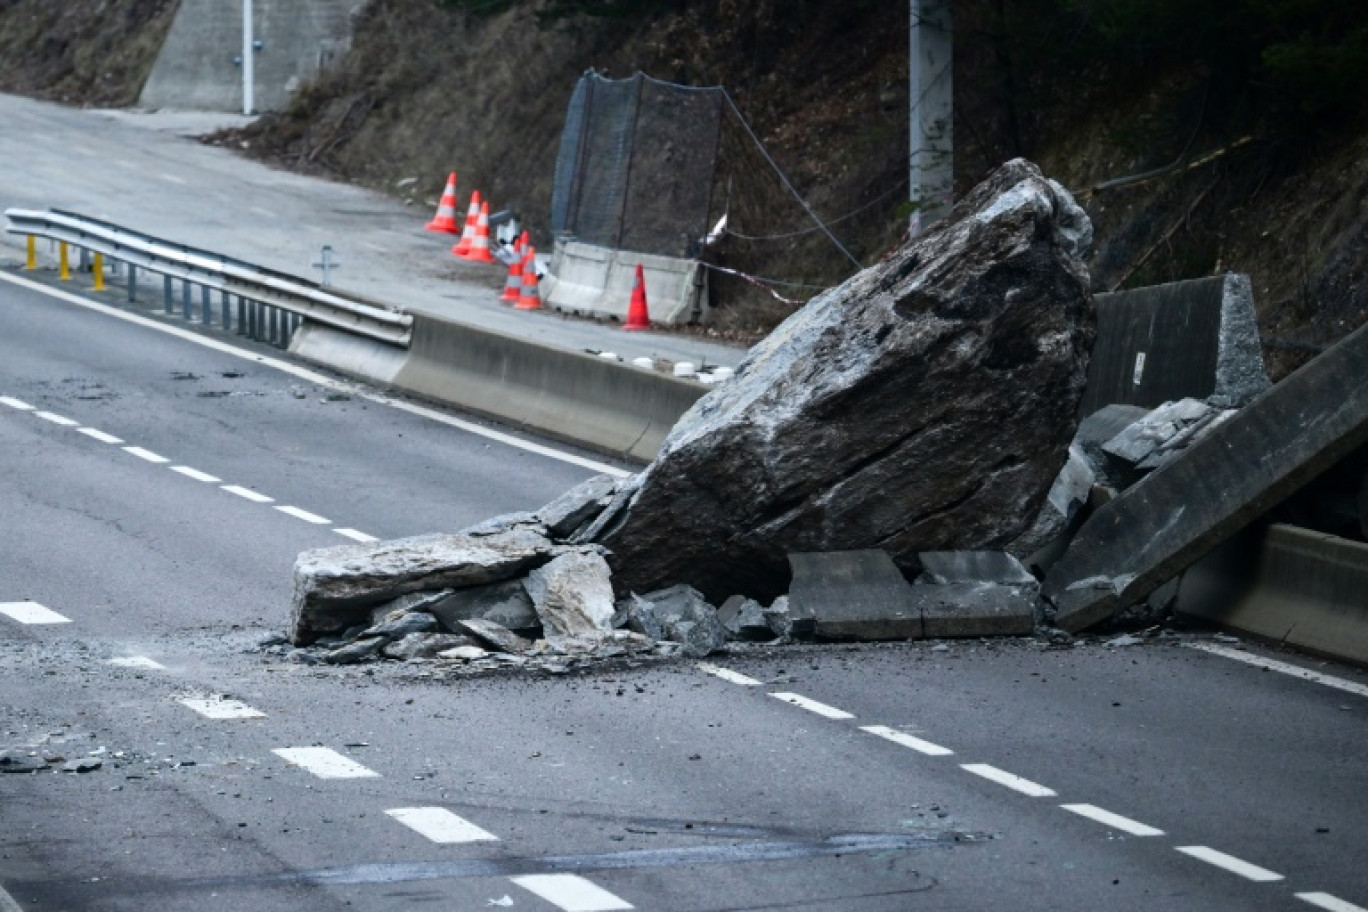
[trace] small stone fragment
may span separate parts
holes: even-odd
[[[441,659],[469,661],[481,659],[487,657],[490,653],[486,650],[477,646],[465,645],[444,650],[438,653],[437,657]]]
[[[398,639],[413,633],[433,632],[439,626],[436,619],[433,615],[420,611],[401,610],[390,612],[382,621],[362,633],[361,637],[383,637],[390,640]]]
[[[515,654],[525,654],[532,646],[531,641],[492,621],[480,618],[459,621],[460,626],[471,635],[505,652]]]
[[[375,657],[388,641],[386,637],[371,637],[357,640],[347,645],[324,654],[323,661],[330,664],[355,664],[367,661]]]
[[[82,758],[66,762],[60,768],[61,772],[80,773],[85,773],[100,769],[102,766],[102,761],[94,758]]]
[[[27,751],[17,750],[2,750],[0,754],[0,773],[27,773],[46,768],[46,763],[39,757],[29,755]]]
[[[1107,641],[1104,645],[1109,648],[1121,648],[1141,645],[1144,641],[1139,637],[1128,634],[1124,634]]]
[[[437,632],[429,633],[418,632],[409,634],[384,646],[381,651],[385,657],[402,661],[434,657],[444,650],[469,645],[476,645],[470,637],[461,635]]]

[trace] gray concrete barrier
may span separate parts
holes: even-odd
[[[625,319],[633,290],[636,266],[643,268],[651,322],[668,325],[695,322],[703,317],[707,304],[707,274],[697,261],[610,249],[573,241],[556,241],[549,274],[542,280],[542,292],[547,304],[556,309],[585,316],[604,317],[621,321]]]
[[[408,357],[391,378],[395,386],[598,450],[646,462],[654,458],[663,440],[680,416],[707,390],[702,385],[596,356],[548,348],[507,336],[415,312],[414,333]]]

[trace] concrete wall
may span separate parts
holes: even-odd
[[[138,101],[141,107],[242,112],[242,69],[233,62],[242,52],[242,0],[183,0],[158,58]],[[345,52],[350,43],[352,15],[364,5],[362,0],[253,0],[254,32],[264,46],[255,56],[255,107],[258,112],[281,109],[302,82]]]
[[[616,250],[572,241],[556,241],[549,275],[542,280],[541,289],[545,302],[556,309],[577,314],[621,321],[625,319],[635,280],[635,269],[639,263],[643,268],[651,322],[671,325],[698,321],[705,315],[707,303],[707,274],[697,261]]]

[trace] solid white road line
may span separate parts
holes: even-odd
[[[220,488],[222,490],[256,503],[271,503],[275,499],[246,488],[236,485],[225,485]]]
[[[299,766],[317,777],[325,779],[337,779],[379,777],[379,774],[329,748],[317,747],[275,749],[273,752],[291,764]]]
[[[852,714],[831,706],[810,699],[795,693],[783,692],[772,692],[770,696],[830,719],[839,720],[856,718]]]
[[[1368,910],[1324,892],[1306,892],[1293,894],[1299,899],[1318,908],[1334,912],[1368,912]]]
[[[171,470],[178,473],[195,480],[207,483],[220,483],[222,479],[191,467],[190,466],[172,466]]]
[[[188,184],[186,180],[175,175],[167,173],[161,173],[158,175],[161,179],[174,184],[183,185]]]
[[[34,625],[71,623],[70,619],[36,602],[13,602],[9,603],[0,603],[0,613],[22,624]]]
[[[14,409],[27,411],[34,410],[35,407],[21,400],[6,396],[0,396],[0,403]]]
[[[22,908],[4,888],[0,886],[0,912],[23,912]]]
[[[1006,787],[1032,797],[1052,797],[1056,795],[1055,791],[1039,784],[987,764],[961,764],[962,769]]]
[[[699,662],[696,667],[709,674],[729,682],[745,686],[762,686],[760,681],[735,671],[709,663]]]
[[[1341,678],[1316,672],[1293,664],[1267,658],[1242,651],[1210,643],[1193,642],[1185,644],[1189,647],[1258,667],[1286,674],[1326,686],[1361,696],[1368,696],[1368,686]]]
[[[240,701],[229,699],[205,698],[184,698],[178,702],[207,718],[217,720],[227,720],[265,718],[266,714]]]
[[[35,411],[34,415],[39,418],[50,422],[56,424],[67,427],[77,426],[81,423],[75,420],[47,411]]]
[[[137,446],[126,446],[122,449],[128,453],[146,461],[156,464],[162,464],[170,462],[170,460],[156,453]]]
[[[279,218],[279,213],[265,208],[263,207],[253,206],[249,209],[254,213],[274,219]]]
[[[124,444],[122,439],[91,427],[80,427],[77,432],[107,444]]]
[[[107,305],[0,270],[0,280],[25,288],[110,317],[174,336],[197,345],[270,368],[328,389],[346,392],[357,398],[384,405],[528,452],[600,473],[622,478],[631,475],[630,471],[548,447],[419,405],[359,390],[354,383],[340,381],[289,362],[249,351],[178,326],[161,323],[135,313],[122,311]]]
[[[861,730],[909,748],[929,756],[948,756],[954,754],[952,750],[907,734],[892,728],[880,725],[862,726]]]
[[[1267,869],[1252,864],[1235,857],[1204,846],[1176,846],[1175,850],[1255,882],[1270,882],[1284,880],[1283,876]]]
[[[1084,817],[1097,821],[1112,829],[1118,830],[1139,837],[1163,836],[1164,831],[1114,813],[1090,804],[1063,804],[1061,808]]]
[[[385,813],[435,843],[444,844],[459,844],[480,841],[497,841],[497,837],[444,808],[438,807],[390,808]]]
[[[361,543],[368,543],[377,541],[380,539],[354,529],[346,528],[336,528],[332,530],[338,534]]]
[[[294,506],[278,506],[274,509],[286,514],[309,523],[321,525],[330,524],[331,521],[327,519]]]
[[[128,656],[126,657],[118,657],[108,660],[107,664],[120,667],[145,669],[152,670],[163,670],[165,666],[148,657],[142,656]]]
[[[574,874],[542,874],[511,877],[512,882],[567,912],[612,912],[616,910],[630,910],[635,907],[586,879]]]

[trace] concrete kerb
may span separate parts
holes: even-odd
[[[702,315],[706,305],[707,272],[694,260],[615,250],[574,241],[558,240],[555,245],[549,274],[542,281],[542,293],[548,306],[574,314],[625,320],[634,284],[636,266],[641,265],[644,271],[651,322],[672,325],[690,322]]]

